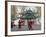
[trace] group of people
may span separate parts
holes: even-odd
[[[31,20],[27,20],[27,24],[30,31],[32,29],[32,25],[34,22],[30,19]],[[20,26],[25,24],[25,21],[23,20],[19,20],[19,25],[18,25],[20,29],[22,27]]]
[[[20,19],[18,22],[18,28],[20,29],[22,25],[23,27],[25,24],[26,23],[24,19]],[[32,28],[32,24],[35,22],[30,19],[28,21],[27,19],[27,24],[30,31]],[[11,25],[11,27],[13,27],[13,23],[15,22],[12,22]]]

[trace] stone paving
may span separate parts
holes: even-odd
[[[28,25],[21,26],[20,30],[18,27],[18,25],[15,26],[14,25],[12,29],[11,27],[11,31],[28,31],[29,30]],[[32,30],[40,30],[41,29],[41,25],[32,25]]]

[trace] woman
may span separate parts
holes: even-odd
[[[33,21],[34,20],[30,19],[28,21],[28,27],[30,31],[32,28]]]

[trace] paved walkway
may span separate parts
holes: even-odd
[[[12,26],[14,27],[10,30],[13,31],[25,31],[29,30],[28,25],[23,25],[25,26],[21,26],[20,30],[18,27],[19,26]],[[41,25],[32,25],[32,30],[40,30],[41,29]]]

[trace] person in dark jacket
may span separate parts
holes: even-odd
[[[19,23],[19,30],[23,24],[24,26],[24,20],[22,19],[20,19],[18,23]]]
[[[14,22],[11,22],[11,28],[13,28],[13,26]]]

